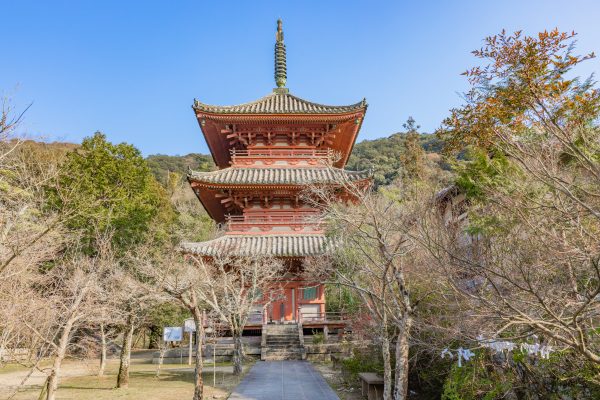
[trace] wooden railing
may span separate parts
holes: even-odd
[[[242,222],[249,223],[286,223],[309,222],[319,222],[319,212],[313,211],[283,212],[277,212],[275,211],[269,214],[265,213],[253,213],[249,212],[243,215],[230,215],[226,216],[226,222],[238,223]]]
[[[233,160],[237,157],[254,158],[323,158],[330,157],[334,154],[331,149],[275,149],[271,148],[265,149],[259,149],[254,148],[250,149],[231,149],[230,152]]]
[[[228,231],[232,231],[245,230],[253,227],[264,228],[277,226],[304,227],[313,227],[319,230],[322,225],[322,221],[318,212],[312,211],[300,211],[296,212],[275,212],[268,214],[264,213],[247,213],[243,215],[230,216],[226,216],[226,226]]]
[[[339,312],[302,312],[300,308],[298,310],[299,322],[303,323],[318,322],[336,322],[340,321],[340,322],[345,320],[343,314]]]

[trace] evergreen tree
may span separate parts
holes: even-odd
[[[403,125],[403,126],[407,133],[403,145],[403,151],[400,156],[400,161],[403,172],[405,176],[411,179],[424,179],[426,166],[425,152],[420,142],[420,135],[418,132],[419,127],[411,115]]]
[[[125,249],[130,245],[140,242],[148,231],[151,223],[169,223],[174,215],[165,191],[157,182],[140,152],[134,146],[124,143],[115,145],[109,142],[102,133],[96,132],[93,136],[84,139],[80,148],[68,154],[63,170],[59,178],[60,186],[58,190],[52,189],[53,206],[62,210],[70,215],[68,227],[81,233],[85,251],[94,253],[94,239],[96,231],[111,231],[114,245],[119,249]],[[65,192],[71,195],[64,196]]]

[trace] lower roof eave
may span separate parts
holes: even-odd
[[[299,234],[295,235],[225,235],[215,239],[204,242],[184,242],[180,244],[180,249],[183,253],[206,257],[232,256],[238,257],[266,256],[292,258],[299,258],[315,256],[321,256],[330,252],[334,246],[334,241],[323,234]]]

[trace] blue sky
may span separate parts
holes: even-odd
[[[77,142],[99,129],[113,141],[133,143],[145,153],[182,154],[208,151],[190,107],[194,98],[213,104],[233,104],[254,100],[271,92],[273,86],[273,50],[277,17],[283,19],[288,58],[288,86],[291,92],[308,100],[329,104],[351,104],[366,97],[369,107],[359,140],[387,136],[402,129],[402,124],[411,114],[426,132],[434,131],[453,106],[459,105],[467,82],[459,74],[477,62],[469,52],[481,46],[484,37],[501,31],[522,29],[529,34],[554,27],[579,32],[577,52],[600,51],[600,0],[494,1],[309,1],[200,1],[54,1],[0,0],[2,49],[0,59],[0,94],[10,97],[18,109],[33,101],[22,128],[24,133],[53,140]],[[600,61],[594,58],[579,69],[581,76],[600,70]]]

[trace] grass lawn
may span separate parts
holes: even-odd
[[[25,371],[29,370],[29,368],[20,364],[2,364],[0,367],[0,374],[10,373],[14,372]]]
[[[186,365],[174,364],[166,364],[162,366],[160,378],[155,376],[157,366],[142,360],[133,360],[130,372],[130,383],[128,389],[115,389],[118,360],[111,360],[107,367],[105,377],[98,377],[93,374],[83,361],[80,366],[72,362],[69,368],[81,368],[81,376],[66,376],[61,380],[57,396],[58,400],[94,400],[117,399],[144,400],[166,400],[191,398],[193,394],[193,369]],[[212,399],[225,399],[242,378],[232,376],[230,365],[221,363],[220,370],[216,372],[216,385],[213,386],[213,375],[212,364],[206,365],[203,375],[205,386],[205,398]],[[13,399],[16,400],[37,399],[40,391],[40,385],[32,385],[17,394]],[[0,398],[4,398],[6,394],[0,389]],[[250,364],[246,364],[245,372],[250,365]],[[0,368],[0,374],[6,371]]]

